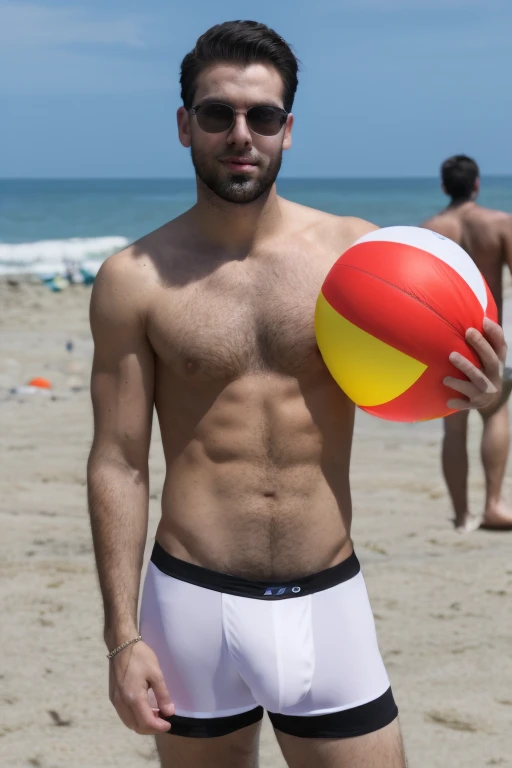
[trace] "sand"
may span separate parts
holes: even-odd
[[[89,289],[77,286],[55,295],[39,284],[0,282],[1,329],[0,366],[0,518],[1,522],[0,555],[1,652],[0,657],[0,764],[8,768],[90,768],[158,766],[151,738],[134,735],[121,724],[109,702],[107,692],[107,664],[102,638],[102,618],[86,508],[85,465],[91,438],[91,411],[87,389],[92,350],[87,321]],[[450,525],[451,512],[439,468],[440,424],[395,425],[358,414],[353,458],[354,538],[374,609],[381,648],[400,709],[404,737],[411,768],[477,768],[512,765],[512,610],[512,534],[483,532],[460,536]],[[157,521],[164,468],[159,436],[155,428],[151,452],[151,497],[149,547]],[[479,416],[471,415],[471,501],[476,513],[483,505],[483,479],[478,460]],[[261,741],[261,768],[281,768],[285,766],[267,722]],[[54,385],[51,395],[8,395],[9,389],[37,375],[48,377]],[[512,340],[512,301],[507,302],[507,320]],[[512,482],[510,465],[506,483],[509,496]],[[66,350],[66,341],[73,341],[73,350]]]

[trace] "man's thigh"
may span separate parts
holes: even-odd
[[[260,722],[224,736],[208,738],[194,738],[162,734],[156,737],[156,742],[162,768],[258,768],[259,735],[261,726]]]
[[[398,718],[385,727],[366,735],[351,738],[329,739],[300,738],[275,730],[277,739],[289,768],[359,768],[406,768],[406,761]]]

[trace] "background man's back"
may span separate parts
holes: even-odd
[[[503,267],[507,262],[512,272],[512,216],[502,212],[481,207],[472,200],[458,204],[453,202],[444,211],[432,218],[423,225],[455,241],[470,254],[486,280],[498,306],[500,324],[502,320],[503,290]]]
[[[478,206],[476,201],[480,188],[480,173],[476,162],[463,154],[445,160],[441,169],[443,191],[452,199],[447,208],[421,225],[455,241],[471,256],[486,280],[497,304],[499,321],[503,324],[503,270],[507,264],[512,274],[512,215]],[[470,515],[468,495],[468,476],[467,431],[468,411],[461,411],[445,419],[442,458],[444,475],[453,505],[456,529],[469,531],[479,526],[502,529],[512,529],[512,512],[502,497],[502,491],[509,451],[510,431],[507,402],[512,386],[507,368],[502,394],[492,407],[479,410],[484,422],[481,444],[481,454],[486,484],[486,496],[483,513],[474,518]]]

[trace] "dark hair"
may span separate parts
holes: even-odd
[[[448,159],[442,164],[441,171],[442,179],[446,192],[454,200],[469,199],[474,190],[476,181],[479,176],[479,168],[475,161],[469,157],[464,155],[456,155]]]
[[[209,65],[219,62],[232,62],[247,65],[253,63],[266,62],[273,65],[282,77],[284,89],[282,101],[287,112],[291,111],[298,82],[298,61],[288,44],[276,32],[265,25],[254,21],[231,21],[214,26],[200,36],[193,50],[184,57],[181,66],[181,95],[184,105],[188,109],[192,108],[199,74]]]

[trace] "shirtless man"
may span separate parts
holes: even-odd
[[[476,200],[480,187],[478,164],[468,157],[459,155],[445,161],[441,169],[443,189],[452,200],[447,208],[421,225],[455,241],[470,254],[486,280],[497,304],[500,324],[502,323],[503,295],[502,291],[503,267],[507,264],[512,273],[512,215],[478,206]],[[511,372],[507,369],[501,397],[489,407],[479,410],[483,420],[481,455],[486,481],[486,500],[483,514],[476,518],[470,516],[468,501],[467,410],[446,417],[442,454],[443,471],[455,512],[455,526],[462,531],[469,531],[479,526],[500,529],[512,529],[512,512],[503,502],[502,491],[510,444],[508,400],[512,387]]]
[[[350,536],[352,508],[348,476],[355,408],[327,372],[316,346],[313,321],[316,298],[329,268],[355,240],[376,227],[359,219],[335,217],[278,198],[275,185],[283,151],[291,147],[292,105],[297,82],[297,61],[286,43],[273,31],[255,22],[231,22],[208,30],[182,62],[182,106],[177,113],[181,145],[190,148],[197,177],[197,204],[190,210],[104,263],[93,288],[91,315],[95,349],[92,383],[95,435],[88,468],[92,530],[105,611],[105,640],[110,653],[110,697],[123,723],[140,734],[155,734],[163,768],[256,768],[262,708],[269,712],[283,754],[290,768],[403,768],[405,763],[396,707],[379,651],[367,594]],[[483,361],[484,374],[461,356],[453,361],[469,378],[454,395],[475,408],[492,403],[500,384],[499,361],[507,352],[500,327],[489,322],[484,337],[475,331],[467,337]],[[139,638],[137,606],[148,515],[148,454],[154,405],[158,415],[167,470],[155,544],[142,595]],[[328,112],[318,115],[319,138]]]

